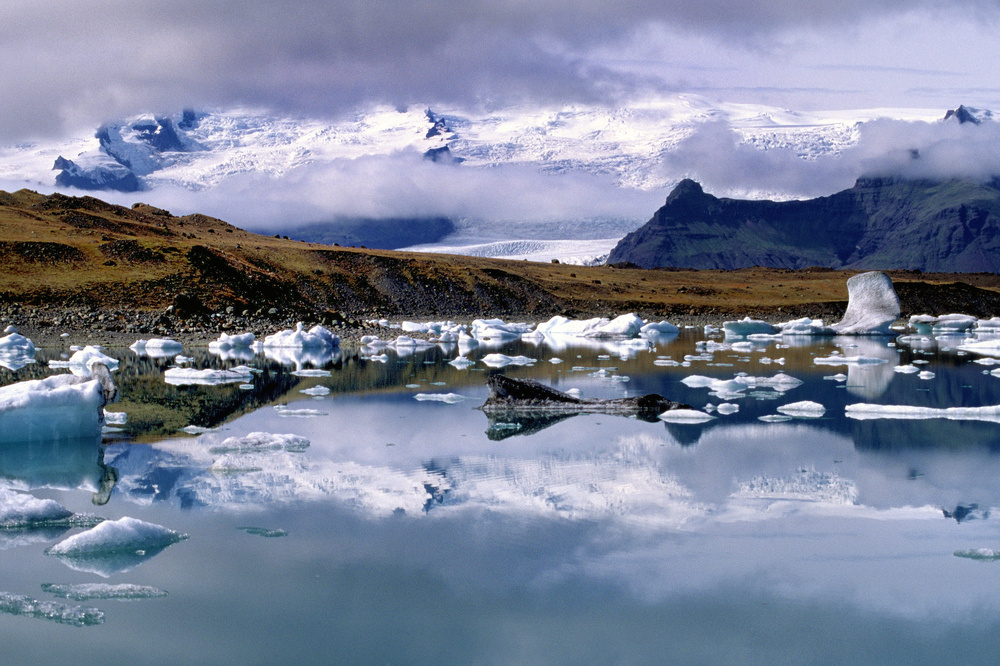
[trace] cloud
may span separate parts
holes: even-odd
[[[979,22],[997,16],[996,3],[986,0],[843,0],[836,4],[821,0],[621,0],[615,3],[592,0],[497,0],[488,3],[447,0],[385,4],[338,0],[292,0],[288,2],[179,0],[168,4],[146,0],[55,0],[43,3],[9,0],[0,11],[0,56],[7,65],[0,74],[0,139],[58,133],[141,112],[174,112],[183,106],[218,107],[252,105],[316,116],[340,113],[369,103],[436,103],[498,105],[529,102],[613,100],[663,84],[654,78],[604,66],[589,55],[601,49],[619,49],[644,36],[649,25],[673,26],[675,30],[705,36],[722,51],[746,53],[770,49],[776,33],[792,30],[842,29],[868,19],[923,11],[951,12]]]
[[[125,194],[101,193],[100,197],[127,205],[139,200],[170,210],[174,214],[205,213],[248,229],[272,233],[307,223],[329,221],[344,217],[383,218],[445,217],[476,222],[486,233],[493,226],[501,238],[520,224],[545,237],[545,228],[591,220],[612,220],[645,221],[665,195],[618,187],[612,178],[580,173],[546,174],[529,165],[505,165],[487,169],[435,163],[425,159],[417,150],[405,150],[393,154],[316,162],[295,168],[282,175],[241,174],[228,177],[212,188],[194,191],[185,188],[160,185],[149,191]]]
[[[664,173],[676,178],[691,177],[701,182],[708,190],[720,195],[735,196],[761,194],[783,197],[809,197],[827,195],[852,186],[857,178],[864,176],[891,176],[934,179],[967,178],[985,181],[1000,174],[1000,122],[987,121],[980,125],[950,122],[927,122],[880,119],[859,124],[857,142],[837,154],[826,154],[811,160],[802,159],[793,148],[781,147],[762,150],[742,141],[740,136],[727,122],[710,122],[699,126],[666,157],[663,165]]]

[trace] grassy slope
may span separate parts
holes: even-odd
[[[199,215],[180,217],[138,203],[132,209],[110,205],[90,197],[45,196],[25,190],[0,194],[0,302],[108,305],[154,310],[164,308],[181,292],[191,293],[212,309],[230,306],[255,310],[276,304],[306,312],[337,310],[356,316],[369,315],[459,316],[466,315],[534,316],[569,313],[577,316],[635,311],[643,316],[666,317],[691,314],[785,316],[804,314],[833,316],[842,311],[846,295],[845,281],[853,272],[753,268],[734,271],[647,270],[611,267],[588,267],[432,254],[419,254],[332,247],[252,234],[215,219]],[[990,274],[937,275],[891,272],[904,301],[904,315],[912,299],[914,312],[964,310],[978,315],[1000,314],[1000,277]],[[960,281],[987,291],[935,287]]]

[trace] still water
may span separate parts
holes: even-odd
[[[946,339],[896,344],[890,339],[803,339],[704,351],[702,331],[687,330],[644,351],[607,345],[512,345],[469,352],[470,368],[448,366],[458,352],[439,348],[373,363],[347,349],[338,359],[310,359],[329,370],[329,376],[303,377],[281,372],[314,364],[261,357],[241,361],[267,370],[271,387],[206,433],[143,437],[106,434],[102,462],[117,469],[120,477],[106,505],[91,502],[100,453],[92,441],[39,442],[0,455],[0,484],[40,498],[52,498],[71,511],[113,519],[130,516],[188,535],[183,541],[127,561],[69,563],[44,552],[82,527],[0,531],[0,591],[37,600],[56,600],[49,585],[136,584],[166,593],[150,599],[57,601],[104,612],[104,623],[78,627],[16,614],[0,614],[0,637],[6,662],[101,664],[124,658],[130,663],[441,663],[486,664],[561,663],[995,663],[1000,653],[1000,562],[989,557],[1000,541],[990,508],[1000,506],[1000,423],[987,420],[856,420],[845,416],[845,406],[857,403],[942,407],[1000,405],[1000,379]],[[498,370],[601,399],[654,392],[699,408],[728,404],[705,423],[651,423],[619,416],[587,414],[549,421],[492,422],[477,408],[487,397],[485,354],[499,352],[538,359],[533,365]],[[139,361],[128,349],[107,349],[122,361],[122,402],[107,409],[130,411],[130,395],[161,385],[169,359]],[[763,379],[736,393],[716,395],[686,377],[734,378],[738,372]],[[235,386],[180,386],[161,401],[206,401]],[[826,407],[822,416],[784,418],[778,407],[809,400]],[[185,349],[199,367],[235,365],[196,349]],[[255,432],[297,436],[254,448],[246,437]],[[838,354],[869,361],[841,366],[815,363]],[[766,380],[780,372],[803,382],[771,388]],[[916,362],[925,375],[894,370]],[[59,352],[42,349],[40,363]]]

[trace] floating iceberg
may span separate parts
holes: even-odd
[[[0,338],[0,366],[15,371],[27,365],[35,362],[35,348],[32,341],[19,333],[12,327],[8,327],[9,334],[4,337]]]
[[[98,377],[91,379],[68,374],[56,375],[38,380],[30,380],[0,387],[0,444],[19,442],[95,437],[99,441],[104,420],[104,406],[117,398],[117,391],[106,367],[95,363],[90,370]]]
[[[499,319],[477,319],[472,322],[470,336],[478,341],[489,340],[499,341],[519,339],[524,334],[532,330],[531,324],[519,323],[507,323]],[[463,340],[460,334],[459,343]]]
[[[536,359],[531,358],[520,355],[511,357],[503,354],[493,353],[485,356],[480,360],[486,365],[493,368],[501,368],[510,365],[522,366],[534,364]]]
[[[13,594],[6,592],[0,592],[0,611],[11,615],[43,619],[58,623],[81,627],[98,625],[103,624],[105,617],[103,611],[95,608],[88,608],[76,606],[70,606],[56,601],[39,601],[26,596]]]
[[[977,325],[979,321],[975,316],[960,314],[949,314],[941,316],[921,315],[911,315],[908,325],[920,334],[929,334],[942,335],[962,333],[969,331]]]
[[[147,356],[151,358],[163,358],[176,355],[181,352],[183,348],[182,344],[172,339],[166,338],[154,338],[149,340],[143,339],[136,340],[129,348],[135,353],[140,356]]]
[[[847,280],[849,301],[843,320],[830,326],[837,335],[893,335],[890,327],[899,317],[901,312],[900,303],[890,278],[882,272],[873,271],[855,275]]]
[[[822,404],[811,401],[802,401],[778,407],[777,410],[780,413],[793,416],[811,418],[817,418],[821,417],[825,414],[826,409]]]
[[[908,419],[912,420],[929,419],[968,420],[983,421],[1000,423],[1000,405],[976,407],[961,407],[941,408],[901,405],[887,405],[863,403],[858,403],[845,406],[846,417],[860,420],[881,419]]]
[[[964,351],[987,356],[1000,356],[1000,339],[993,339],[981,341],[970,341],[958,346],[958,349]]]
[[[73,569],[92,572],[105,577],[131,569],[173,544],[189,537],[164,527],[129,517],[106,521],[90,529],[69,537],[47,549],[46,554],[56,557]]]
[[[209,343],[209,350],[215,353],[221,351],[227,351],[236,348],[248,349],[252,347],[255,341],[255,337],[253,333],[249,333],[230,335],[223,332],[218,339]]]
[[[93,374],[90,369],[93,364],[98,363],[105,365],[110,370],[116,370],[119,366],[118,360],[104,354],[98,346],[86,346],[73,354],[69,359],[64,361],[50,360],[48,366],[54,369],[68,369],[75,375],[82,377],[89,377]]]
[[[237,366],[229,370],[209,369],[200,370],[188,368],[168,368],[164,373],[164,379],[167,384],[176,385],[220,385],[230,383],[242,383],[253,377],[252,369],[246,366]]]
[[[108,584],[98,583],[76,584],[54,584],[48,583],[41,586],[43,591],[56,597],[72,599],[77,601],[98,600],[135,600],[167,597],[167,592],[154,587],[131,584]]]
[[[753,320],[748,316],[741,320],[735,321],[724,321],[723,326],[726,337],[746,337],[752,335],[765,335],[770,336],[779,332],[778,327],[763,320]]]
[[[643,325],[640,329],[639,333],[642,337],[656,339],[669,338],[679,336],[679,331],[678,327],[666,321],[659,322],[650,322]]]
[[[672,409],[659,414],[659,419],[669,423],[692,424],[703,423],[714,419],[715,417],[702,411],[691,409]]]
[[[466,399],[466,396],[455,393],[419,393],[414,395],[414,399],[421,401],[434,401],[449,404],[455,404]]]
[[[993,561],[1000,560],[1000,550],[985,548],[978,548],[976,549],[970,549],[958,550],[954,552],[954,556],[964,558],[982,561]]]
[[[0,529],[5,529],[47,526],[56,523],[66,523],[73,513],[54,500],[48,499],[38,499],[30,495],[0,488]]]
[[[813,359],[814,364],[819,365],[838,366],[842,365],[846,366],[857,365],[876,365],[888,363],[888,360],[884,358],[860,356],[855,356],[849,357],[838,354],[835,354],[828,357],[817,357]]]
[[[287,329],[266,337],[262,344],[265,349],[282,348],[305,349],[332,349],[339,346],[340,338],[322,326],[317,325],[306,331],[302,322],[298,322],[294,330]]]

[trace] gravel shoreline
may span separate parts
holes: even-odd
[[[41,306],[6,304],[0,307],[0,331],[10,324],[40,347],[55,347],[88,344],[112,347],[127,346],[142,338],[171,338],[185,345],[201,346],[217,339],[222,332],[230,334],[252,332],[259,339],[281,330],[292,329],[301,320],[307,328],[320,323],[340,337],[343,346],[356,345],[364,335],[375,335],[387,340],[396,337],[401,331],[348,316],[326,313],[311,320],[300,315],[284,314],[276,309],[269,313],[254,314],[214,313],[183,318],[171,311],[131,311],[114,308]],[[725,320],[736,316],[688,314],[680,317],[663,317],[679,327],[688,326],[720,325]],[[440,317],[412,316],[386,317],[391,323],[398,324],[405,320],[421,322],[446,319],[467,325],[475,319],[498,316],[488,313],[461,317]],[[537,321],[537,317],[499,316],[506,321]],[[624,313],[612,312],[600,316],[613,317]],[[406,333],[414,337],[427,337],[420,334]]]

